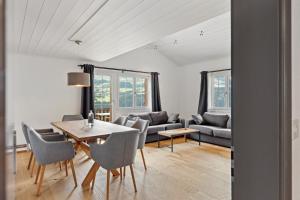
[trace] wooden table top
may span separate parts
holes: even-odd
[[[66,133],[71,137],[78,141],[88,140],[98,138],[102,136],[106,136],[109,135],[114,132],[122,132],[126,131],[135,130],[135,129],[111,123],[98,120],[94,120],[94,126],[89,128],[87,124],[87,120],[78,120],[76,121],[66,121],[52,122],[51,124],[55,127]]]
[[[178,128],[180,129],[175,129],[163,131],[159,131],[158,134],[163,136],[170,137],[174,136],[178,136],[186,134],[195,133],[199,132],[199,130],[190,128]]]

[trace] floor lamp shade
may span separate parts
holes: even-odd
[[[90,87],[90,77],[89,73],[77,72],[71,72],[69,73],[68,74],[68,86],[72,86],[85,87]]]

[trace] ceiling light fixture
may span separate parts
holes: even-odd
[[[200,34],[201,37],[204,36],[204,31],[202,30],[201,29]]]
[[[85,87],[90,87],[90,75],[89,73],[79,72],[69,72],[68,75],[68,86]]]

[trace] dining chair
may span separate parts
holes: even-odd
[[[75,154],[72,143],[68,141],[55,141],[49,142],[43,139],[43,137],[37,133],[34,129],[30,129],[29,132],[29,138],[32,150],[38,164],[38,170],[35,181],[38,184],[37,189],[37,196],[39,196],[41,192],[41,188],[43,181],[46,165],[54,163],[63,162],[65,163],[66,175],[67,177],[68,175],[68,170],[67,165],[69,161],[71,167],[74,181],[75,185],[76,188],[77,186],[77,182],[73,161]]]
[[[22,122],[21,123],[22,131],[25,138],[27,148],[30,153],[30,156],[27,167],[28,171],[30,169],[32,162],[33,164],[31,172],[31,176],[32,178],[35,164],[35,158],[34,158],[30,143],[28,132],[30,128],[26,123]],[[56,132],[54,132],[54,130],[50,128],[46,128],[48,129],[35,129],[36,132],[42,136],[45,140],[50,141],[61,141],[65,140],[65,137]]]
[[[62,120],[63,121],[71,121],[84,120],[83,116],[80,114],[76,115],[63,115]],[[69,139],[68,134],[67,134],[64,132],[63,131],[64,136],[68,139],[67,140]]]
[[[138,145],[137,149],[139,149],[141,153],[142,158],[145,170],[147,170],[146,164],[144,156],[143,149],[144,148],[147,134],[148,127],[149,125],[149,121],[147,120],[138,119],[134,125],[133,124],[132,128],[135,128],[139,130],[139,136]]]
[[[78,115],[63,115],[62,121],[71,121],[84,120],[83,116],[80,114]]]
[[[135,118],[137,119],[127,119],[124,126],[129,127],[133,127],[139,118]]]
[[[106,196],[107,200],[109,199],[109,191],[110,173],[112,169],[116,169],[120,168],[120,172],[123,166],[130,166],[131,174],[134,187],[134,191],[137,192],[134,174],[132,165],[136,154],[138,143],[138,130],[131,130],[131,131],[112,133],[108,138],[103,144],[90,144],[91,156],[95,161],[97,163],[103,168],[107,170]],[[92,183],[92,189],[95,182],[96,175],[95,171],[95,176]]]
[[[119,117],[112,122],[113,123],[119,125],[123,125],[124,126],[127,120],[127,116],[121,116]]]

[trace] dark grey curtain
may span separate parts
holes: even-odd
[[[205,71],[202,71],[201,73],[201,77],[200,94],[198,110],[198,113],[202,115],[207,111],[208,103],[208,88],[207,73],[209,72]]]
[[[154,73],[151,73],[151,88],[152,96],[151,94],[152,100],[152,111],[154,112],[158,111],[162,111],[161,106],[160,94],[159,85],[159,80],[158,75],[160,74],[156,72],[152,72]]]
[[[91,74],[90,75],[90,87],[86,87],[82,88],[82,94],[81,109],[81,113],[84,118],[87,119],[89,114],[90,110],[95,111],[94,108],[94,67],[95,66],[86,64],[82,66],[83,70],[83,72]]]

